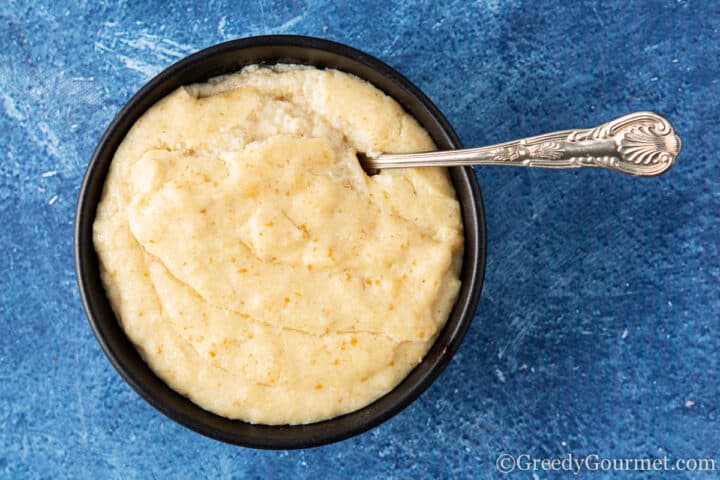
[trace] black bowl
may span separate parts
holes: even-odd
[[[484,211],[478,184],[471,168],[451,168],[450,173],[461,204],[465,233],[465,244],[460,294],[448,321],[422,362],[393,390],[373,403],[357,411],[332,419],[306,425],[278,426],[255,425],[218,416],[201,408],[173,390],[157,377],[142,359],[117,322],[100,281],[98,261],[92,241],[92,227],[107,172],[116,149],[136,120],[155,103],[181,85],[203,81],[211,77],[236,71],[246,65],[261,63],[289,63],[313,65],[320,68],[332,68],[351,73],[368,81],[400,103],[429,133],[439,149],[462,148],[461,142],[443,115],[419,89],[392,68],[365,53],[341,44],[309,37],[280,35],[248,38],[223,43],[198,52],[174,64],[146,84],[117,115],[104,134],[88,166],[79,195],[75,221],[74,244],[76,269],[81,297],[94,334],[113,365],[127,382],[149,403],[175,421],[206,436],[234,444],[258,448],[279,449],[311,447],[345,439],[374,427],[400,411],[418,397],[440,374],[459,346],[473,317],[482,287],[486,257],[486,235]]]

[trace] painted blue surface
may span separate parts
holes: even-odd
[[[648,2],[444,2],[282,1],[209,2],[188,7],[175,2],[2,2],[0,17],[0,377],[0,478],[149,478],[353,476],[384,478],[495,477],[495,459],[503,452],[543,457],[593,453],[614,457],[715,457],[720,465],[720,339],[720,171],[718,167],[720,75],[720,8],[716,2],[686,1]],[[186,54],[224,40],[263,33],[301,33],[338,40],[378,56],[418,84],[446,114],[467,145],[481,145],[556,129],[591,126],[636,109],[653,109],[671,118],[685,143],[677,168],[659,179],[636,179],[600,171],[563,172],[492,168],[477,170],[487,209],[489,236],[488,274],[476,318],[459,353],[438,381],[412,406],[373,431],[339,444],[305,451],[260,452],[222,444],[186,430],[155,411],[126,385],[105,358],[85,321],[75,283],[71,246],[73,213],[81,177],[97,140],[115,113],[146,80]],[[619,478],[623,475],[597,473],[591,478]],[[507,478],[532,478],[530,473],[515,473]],[[560,474],[537,472],[537,479]]]

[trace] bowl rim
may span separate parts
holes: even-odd
[[[251,424],[218,416],[201,408],[170,388],[145,365],[146,370],[171,392],[160,392],[140,377],[147,373],[134,371],[130,364],[137,361],[126,357],[133,355],[107,331],[108,322],[115,322],[115,328],[120,328],[116,316],[99,313],[107,306],[98,305],[97,283],[99,279],[99,269],[92,239],[92,225],[109,166],[117,146],[132,125],[156,100],[148,101],[152,94],[192,65],[234,51],[256,48],[278,47],[323,52],[364,65],[391,83],[426,111],[452,148],[462,148],[462,143],[444,115],[420,89],[391,67],[374,57],[347,45],[319,38],[299,35],[264,35],[226,41],[198,51],[172,64],[143,85],[118,112],[104,132],[87,166],[78,195],[74,223],[73,250],[77,283],[84,310],[94,334],[103,351],[123,379],[144,399],[164,415],[183,426],[211,438],[237,445],[265,449],[290,449],[314,447],[346,439],[369,430],[403,410],[426,390],[442,372],[458,348],[475,314],[483,284],[486,264],[486,228],[484,207],[477,180],[471,167],[454,167],[449,170],[456,189],[461,181],[467,198],[461,201],[465,231],[465,246],[461,292],[446,324],[420,363],[393,389],[367,406],[346,414],[310,424],[273,426]],[[193,407],[179,408],[176,397],[180,397],[205,413],[194,412]],[[142,110],[119,135],[118,129],[138,109]],[[468,249],[468,218],[471,224],[473,244]],[[95,203],[88,198],[89,192],[100,188]],[[441,337],[450,339],[441,348],[438,344]],[[322,62],[303,62],[323,68]],[[392,95],[406,110],[405,102]],[[414,374],[425,364],[425,370],[419,375]],[[228,422],[238,428],[224,427]],[[268,56],[271,61],[283,60]],[[467,264],[468,254],[473,261]],[[375,85],[389,95],[386,90]]]

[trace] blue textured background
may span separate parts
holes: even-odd
[[[218,476],[290,478],[314,473],[379,477],[494,477],[496,457],[502,452],[548,456],[595,453],[608,456],[720,457],[719,378],[720,282],[720,175],[718,167],[720,9],[717,2],[520,2],[476,1],[419,2],[307,1],[207,2],[207,6],[144,2],[16,2],[0,1],[0,331],[0,477],[151,478]],[[650,108],[670,117],[684,141],[678,165],[664,177],[643,180],[600,171],[550,171],[490,168],[476,170],[486,202],[489,234],[488,270],[480,307],[460,352],[437,382],[411,407],[376,429],[346,442],[304,451],[258,451],[222,444],[188,431],[156,412],[126,385],[104,357],[87,324],[76,289],[71,248],[73,213],[80,180],[95,144],[114,114],[145,81],[186,54],[224,40],[264,33],[302,33],[341,41],[376,55],[417,83],[447,115],[466,145],[482,145],[557,129],[592,126],[630,111]]]

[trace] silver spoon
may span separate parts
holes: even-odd
[[[372,175],[383,169],[434,166],[471,166],[476,165],[515,166],[549,168],[578,168],[591,167],[602,168],[637,176],[654,176],[664,173],[674,164],[681,147],[681,142],[668,120],[652,112],[636,112],[590,129],[560,131],[485,147],[456,150],[398,154],[383,153],[375,156],[359,153],[358,157],[364,169]]]

